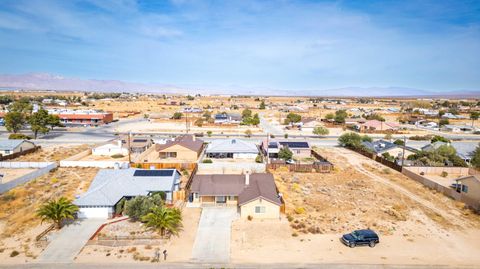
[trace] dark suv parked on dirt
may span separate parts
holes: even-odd
[[[349,234],[346,234],[342,236],[341,241],[346,245],[352,248],[358,245],[369,245],[370,247],[374,247],[378,242],[379,244],[379,237],[374,231],[367,229],[363,230],[357,230]]]

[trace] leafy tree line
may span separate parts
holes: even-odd
[[[10,132],[17,133],[27,124],[31,125],[30,126],[31,130],[34,134],[35,140],[39,133],[45,134],[55,127],[62,126],[59,117],[56,115],[50,115],[47,111],[42,108],[40,108],[37,112],[33,112],[33,107],[27,99],[23,98],[10,104],[8,107],[9,112],[5,114],[4,120],[6,129]]]
[[[242,120],[241,125],[256,125],[260,124],[260,121],[258,113],[253,114],[251,110],[250,109],[246,109],[242,111]]]

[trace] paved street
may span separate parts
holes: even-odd
[[[197,233],[192,252],[192,261],[197,262],[205,262],[228,263],[230,259],[231,222],[237,217],[237,213],[236,208],[227,207],[221,208],[210,207],[212,208],[203,208],[200,221],[198,226]]]
[[[228,268],[247,269],[254,268],[275,269],[294,268],[317,269],[451,269],[455,268],[460,269],[466,269],[479,268],[474,266],[455,266],[433,265],[385,265],[381,264],[377,265],[363,264],[330,264],[326,263],[322,264],[304,264],[300,263],[296,264],[209,264],[187,263],[163,263],[125,263],[103,264],[82,264],[78,263],[62,264],[36,264],[0,265],[0,268],[23,269],[88,269],[105,268],[109,269],[126,268],[146,269],[157,268]]]
[[[58,234],[52,238],[50,243],[38,258],[38,262],[43,263],[65,263],[72,262],[77,254],[80,252],[89,239],[105,220],[99,219],[89,219],[87,220],[83,220],[77,221],[62,228]]]

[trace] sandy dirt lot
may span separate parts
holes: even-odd
[[[287,204],[286,210],[287,216],[280,220],[239,220],[234,222],[232,230],[232,262],[237,263],[255,262],[266,263],[306,263],[325,262],[396,264],[424,264],[471,265],[480,264],[480,256],[475,253],[480,247],[480,217],[463,208],[462,204],[432,191],[396,172],[348,150],[337,148],[318,150],[337,166],[332,174],[291,174],[277,170],[275,177],[279,191],[283,193]],[[343,245],[339,240],[342,234],[363,228],[371,228],[379,233],[381,243],[374,248],[362,247],[351,249]]]
[[[79,153],[88,149],[90,147],[87,145],[72,146],[64,145],[59,145],[53,146],[54,145],[47,147],[43,147],[39,150],[33,153],[21,156],[10,161],[29,162],[27,161],[36,162],[40,162],[59,161],[75,155]]]
[[[34,260],[46,245],[35,241],[35,237],[46,229],[51,223],[42,223],[35,213],[39,206],[50,199],[64,196],[72,200],[76,194],[83,193],[88,187],[99,169],[93,168],[79,168],[73,169],[59,168],[45,175],[0,195],[0,263],[10,263],[25,262]],[[14,257],[9,257],[13,251],[18,251],[20,254]]]
[[[23,168],[19,169],[12,169],[0,168],[0,174],[4,175],[3,176],[1,183],[5,183],[13,180],[17,178],[27,174],[36,170],[36,169]]]
[[[201,211],[199,208],[183,208],[182,212],[184,229],[177,237],[173,237],[169,240],[165,240],[165,244],[158,246],[145,244],[141,244],[126,246],[111,247],[96,245],[87,245],[76,258],[76,262],[83,263],[113,263],[117,262],[121,263],[138,261],[149,262],[153,259],[157,250],[161,253],[166,249],[168,254],[167,259],[168,262],[187,262],[191,259],[191,255]],[[124,229],[119,229],[111,228],[107,231],[109,234],[116,233],[120,235],[125,234]],[[145,229],[138,223],[132,225],[137,225],[141,229]]]

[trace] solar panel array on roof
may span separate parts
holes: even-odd
[[[309,146],[307,142],[280,142],[280,145],[281,143],[284,147],[285,145],[288,146],[290,148],[309,148]]]
[[[138,177],[144,176],[147,177],[157,176],[159,177],[172,176],[174,172],[174,170],[136,170],[133,176]]]
[[[138,143],[142,142],[141,143],[147,142],[147,139],[134,139],[133,142],[140,142]]]
[[[269,143],[268,147],[271,148],[278,148],[278,144],[275,142],[269,142]]]

